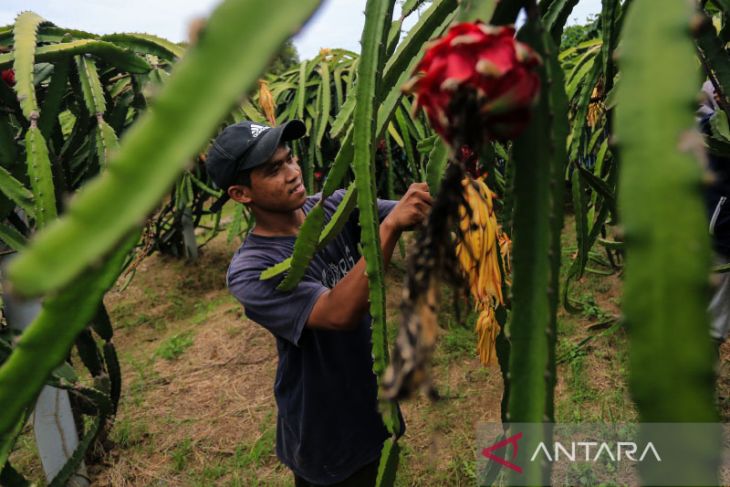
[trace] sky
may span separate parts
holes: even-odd
[[[187,27],[192,19],[209,15],[220,0],[126,0],[122,3],[118,0],[3,0],[0,6],[0,25],[12,24],[16,15],[22,10],[31,10],[58,26],[88,31],[99,34],[118,32],[144,32],[154,34],[178,42],[187,39]],[[364,22],[365,0],[325,0],[322,6],[293,40],[302,59],[310,58],[316,55],[321,47],[344,48],[359,52],[359,41]],[[601,0],[580,0],[568,23],[583,23],[588,16],[600,12]],[[272,6],[277,1],[271,0]]]

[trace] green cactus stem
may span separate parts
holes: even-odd
[[[353,167],[355,176],[361,233],[362,254],[365,259],[369,286],[370,313],[372,317],[373,368],[379,382],[388,362],[385,310],[384,268],[379,235],[379,220],[377,211],[374,170],[374,144],[377,132],[376,120],[377,84],[381,74],[378,68],[382,66],[388,25],[392,17],[394,1],[369,0],[366,7],[366,22],[362,37],[362,53],[358,67],[356,93],[356,103],[353,115],[353,130],[354,152]],[[396,434],[400,428],[395,406],[389,403],[383,409],[383,421],[390,434]],[[383,458],[381,464],[387,459]]]
[[[122,70],[134,73],[146,73],[152,68],[143,58],[131,52],[120,48],[110,42],[88,39],[83,39],[46,46],[42,46],[35,49],[35,62],[52,62],[66,58],[73,55],[84,54],[93,54]],[[15,53],[0,54],[0,69],[6,69],[16,62],[16,56],[20,55],[16,49]],[[23,57],[19,61],[23,63]]]
[[[509,327],[511,347],[510,354],[509,422],[539,423],[551,420],[553,387],[555,383],[555,317],[557,306],[557,280],[560,260],[559,231],[562,226],[561,201],[553,199],[562,195],[555,181],[562,181],[565,140],[567,133],[567,105],[555,47],[547,31],[540,22],[533,6],[529,14],[529,20],[520,32],[519,38],[534,48],[545,59],[540,71],[542,94],[526,131],[515,140],[513,148],[514,173],[513,262],[512,310]],[[545,485],[550,474],[550,465],[526,462],[522,480],[532,485]],[[522,459],[531,448],[547,438],[541,428],[535,428],[520,453]]]
[[[618,58],[621,74],[617,95],[615,124],[616,138],[621,157],[621,169],[618,201],[625,235],[625,278],[622,305],[630,340],[630,389],[642,422],[717,422],[713,389],[713,356],[708,332],[708,277],[710,270],[710,245],[701,190],[702,171],[694,153],[704,151],[701,137],[694,128],[694,110],[700,85],[689,22],[693,15],[691,3],[680,0],[663,1],[659,10],[651,0],[634,0],[628,11]],[[676,470],[676,484],[712,485],[717,482],[717,453],[722,451],[718,434],[700,438],[687,437],[670,444],[657,445],[666,455],[664,462],[682,463],[682,470]],[[657,466],[641,466],[640,471],[644,482],[651,486]]]

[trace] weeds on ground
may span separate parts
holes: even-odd
[[[161,343],[155,352],[155,355],[167,360],[174,360],[180,357],[184,352],[188,348],[193,344],[193,337],[191,332],[185,332],[173,335]]]

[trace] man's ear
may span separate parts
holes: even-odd
[[[251,188],[244,185],[233,185],[228,188],[227,192],[231,199],[237,202],[248,205],[252,202]]]

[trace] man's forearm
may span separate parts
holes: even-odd
[[[323,313],[331,319],[330,328],[348,328],[356,326],[362,316],[368,309],[369,303],[368,298],[369,294],[368,281],[366,274],[366,263],[364,257],[361,257],[352,269],[329,291],[323,297],[323,309],[316,310],[315,320]],[[379,231],[381,247],[385,268],[389,263],[401,232],[386,220],[380,226]]]

